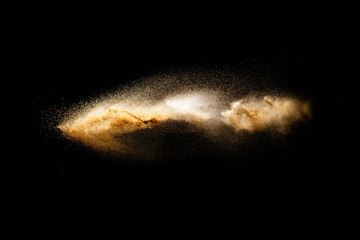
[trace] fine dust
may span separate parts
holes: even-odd
[[[132,155],[140,155],[155,156],[161,152],[171,151],[163,143],[169,135],[174,138],[186,132],[203,136],[212,142],[219,145],[246,132],[274,131],[280,134],[290,134],[293,125],[299,122],[305,122],[311,120],[311,111],[310,102],[284,94],[270,94],[254,93],[245,89],[239,84],[230,84],[225,87],[221,81],[214,84],[186,80],[169,76],[161,76],[152,78],[130,87],[116,91],[81,108],[77,108],[65,115],[58,127],[65,137],[99,151]],[[223,134],[223,129],[227,130],[231,134]],[[146,141],[150,141],[146,147]]]

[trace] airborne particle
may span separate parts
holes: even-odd
[[[230,138],[235,139],[244,132],[274,131],[283,134],[288,134],[295,123],[311,120],[311,110],[309,102],[284,94],[279,95],[269,90],[267,94],[263,94],[266,87],[261,91],[257,91],[256,84],[228,75],[221,77],[217,74],[184,72],[180,74],[155,76],[145,79],[131,87],[127,87],[99,99],[93,99],[89,105],[77,108],[65,115],[58,127],[67,138],[99,151],[133,155],[156,155],[158,151],[167,152],[166,143],[169,136],[175,138],[183,133],[191,132],[209,138],[216,144],[220,145]]]

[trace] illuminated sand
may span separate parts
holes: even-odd
[[[262,99],[242,99],[231,104],[231,109],[221,113],[224,118],[224,122],[232,126],[236,130],[258,131],[268,129],[276,130],[282,133],[286,133],[294,122],[309,120],[311,116],[310,105],[308,102],[302,102],[296,99],[271,97],[267,96]]]
[[[309,120],[311,116],[310,106],[308,102],[290,97],[267,96],[263,97],[249,97],[229,102],[221,93],[217,94],[213,92],[200,91],[194,92],[165,95],[160,99],[144,99],[140,97],[130,97],[117,101],[113,99],[101,101],[93,106],[82,111],[74,112],[63,121],[58,127],[66,137],[83,144],[94,149],[106,152],[115,152],[136,155],[145,151],[142,146],[142,139],[136,139],[130,143],[126,140],[134,133],[146,130],[158,129],[170,123],[177,122],[183,123],[206,132],[211,132],[223,126],[233,129],[234,135],[239,134],[243,131],[253,132],[260,131],[275,131],[284,134],[288,133],[294,123]],[[183,131],[182,127],[170,130],[179,132]]]

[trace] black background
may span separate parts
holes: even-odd
[[[345,32],[336,17],[319,15],[315,10],[313,15],[299,14],[290,11],[283,15],[273,14],[264,15],[260,13],[240,18],[241,14],[232,12],[221,17],[214,12],[204,16],[195,11],[188,17],[186,10],[174,16],[167,14],[135,12],[126,16],[120,13],[92,12],[76,10],[75,12],[51,11],[39,16],[33,16],[38,19],[29,26],[28,60],[31,65],[30,73],[33,80],[31,85],[34,137],[32,141],[37,181],[31,186],[46,194],[60,192],[62,196],[74,196],[90,192],[105,191],[125,199],[135,196],[148,199],[173,195],[193,198],[204,196],[214,199],[250,198],[259,194],[268,199],[283,195],[309,202],[336,189],[340,189],[344,174],[339,162],[344,156],[338,143],[342,131],[332,124],[341,118],[343,79],[346,63],[345,53],[347,45]],[[171,69],[202,66],[209,69],[225,67],[257,77],[276,78],[284,89],[312,100],[314,119],[304,127],[301,134],[290,137],[280,145],[273,143],[269,145],[266,136],[257,136],[257,144],[250,147],[243,153],[223,159],[217,155],[205,155],[200,159],[187,159],[185,163],[173,162],[132,162],[125,159],[109,159],[59,137],[60,133],[49,129],[45,112],[64,107],[138,79]]]

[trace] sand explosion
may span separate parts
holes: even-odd
[[[288,133],[294,123],[309,120],[311,116],[310,106],[309,102],[303,101],[290,97],[267,96],[263,97],[249,97],[226,103],[227,99],[222,99],[222,94],[216,94],[204,91],[186,93],[173,94],[158,100],[152,100],[137,98],[129,98],[118,102],[106,100],[98,103],[84,111],[75,112],[61,123],[58,127],[68,138],[97,150],[108,152],[116,152],[126,154],[136,154],[141,143],[141,139],[137,142],[130,144],[122,138],[139,131],[143,131],[147,129],[160,128],[166,123],[176,121],[209,131],[222,127],[232,128],[235,135],[245,131],[254,132],[267,130],[279,132],[283,134]],[[181,127],[175,131],[182,131]]]

